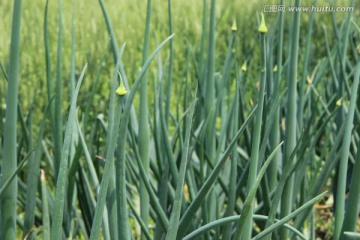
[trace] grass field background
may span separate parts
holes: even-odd
[[[63,54],[65,60],[63,64],[64,72],[69,72],[70,65],[71,39],[71,22],[73,11],[75,15],[75,53],[77,74],[79,74],[82,65],[88,62],[90,77],[95,78],[96,67],[100,62],[101,58],[109,51],[110,39],[98,2],[74,1],[64,1],[63,6]],[[40,1],[23,3],[21,39],[21,76],[24,80],[21,85],[20,97],[24,98],[25,108],[32,98],[32,94],[27,94],[23,97],[23,92],[33,92],[40,84],[40,89],[45,90],[45,74],[43,70],[45,66],[44,56],[45,52],[43,36],[44,11],[45,1]],[[247,60],[252,52],[259,53],[254,41],[257,37],[257,16],[263,5],[281,5],[276,1],[263,2],[259,1],[217,1],[217,46],[219,57],[224,57],[230,36],[229,29],[235,18],[239,29],[235,53],[239,62]],[[133,2],[132,1],[105,1],[119,44],[126,43],[127,49],[124,53],[124,67],[134,77],[141,66],[144,26],[146,14],[146,4],[140,1]],[[178,74],[174,76],[179,81],[184,70],[185,56],[185,49],[191,46],[194,51],[198,51],[202,30],[202,1],[183,1],[173,1],[173,31],[178,35],[174,40],[176,57],[174,69]],[[153,16],[151,24],[151,48],[168,34],[167,4],[162,1],[155,0],[152,8]],[[0,26],[2,33],[0,39],[1,50],[0,58],[5,67],[8,62],[11,27],[11,14],[13,6],[11,1],[1,1],[0,6],[0,15],[2,19]],[[51,57],[55,62],[56,56],[56,44],[58,24],[58,4],[52,0],[49,4],[49,26]],[[323,36],[322,25],[329,25],[331,20],[330,13],[318,13],[316,17],[318,23],[314,28],[314,36]],[[325,49],[316,47],[324,44],[324,39],[320,37],[313,44],[314,53],[322,57],[325,53]],[[105,62],[106,70],[102,76],[103,81],[111,76],[111,69],[110,64],[112,60],[111,54],[107,54]],[[268,24],[275,24],[276,13],[267,13]],[[309,16],[308,12],[301,16],[303,27],[307,23]],[[338,23],[343,20],[346,13],[340,12],[336,14]],[[328,1],[320,0],[317,6],[330,6]],[[334,3],[339,6],[347,6],[347,1],[341,0]],[[302,2],[302,6],[311,6],[313,1],[307,0]],[[104,97],[108,94],[106,86],[101,89]],[[355,6],[355,15],[359,15],[359,7]],[[303,36],[306,32],[306,28],[301,28]],[[292,6],[295,4],[288,2],[285,6]],[[289,22],[284,26],[289,30]],[[169,55],[163,54],[165,60]],[[331,31],[328,38],[332,38]],[[250,68],[257,67],[252,64]],[[305,41],[304,37],[299,41]],[[289,18],[291,14],[285,17]]]

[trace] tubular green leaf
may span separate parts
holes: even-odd
[[[290,61],[288,71],[288,81],[287,85],[288,87],[286,112],[286,123],[285,142],[285,146],[284,165],[290,160],[290,156],[294,149],[296,145],[296,141],[297,111],[297,78],[298,60],[300,25],[300,11],[294,12],[293,20],[292,37],[291,41],[290,54]],[[283,194],[281,201],[281,217],[285,217],[291,212],[293,201],[293,190],[294,178],[292,175],[286,182]],[[281,239],[288,239],[288,231],[285,229],[281,229]],[[295,7],[299,7],[301,3],[301,0],[295,0]],[[292,159],[292,163],[296,161],[296,158]]]
[[[177,231],[178,231],[180,214],[182,201],[183,197],[183,190],[185,178],[186,171],[189,155],[190,132],[192,127],[192,122],[194,113],[194,109],[196,101],[194,101],[191,107],[186,121],[188,124],[186,127],[185,140],[184,145],[182,151],[182,157],[180,165],[179,176],[176,190],[175,194],[175,198],[171,215],[168,231],[165,240],[171,240],[176,239]]]
[[[1,182],[1,187],[8,180],[11,178],[17,167],[16,142],[17,116],[18,94],[19,65],[20,47],[21,8],[22,0],[15,0],[14,3],[12,22],[11,38],[9,68],[9,76],[6,98],[6,110],[4,130],[4,140],[3,145],[1,173],[2,173]],[[17,215],[16,211],[17,197],[17,177],[15,176],[4,193],[1,199],[1,239],[16,239],[16,219]]]
[[[179,229],[178,238],[185,236],[187,230],[191,222],[191,220],[194,216],[209,192],[219,175],[222,168],[227,160],[229,156],[232,151],[232,149],[236,144],[241,135],[252,118],[256,108],[250,113],[250,114],[241,127],[221,157],[205,182],[202,186],[195,198],[190,205],[186,210],[181,219],[179,225]]]
[[[97,203],[91,231],[90,239],[95,240],[99,239],[100,235],[100,228],[102,215],[105,205],[105,199],[107,194],[107,190],[110,178],[110,171],[113,165],[113,156],[115,148],[116,134],[112,134],[112,136],[109,147],[106,157],[106,161],[102,180],[100,186],[98,202]],[[165,44],[167,42],[175,35],[173,34],[166,39],[158,46],[145,63],[137,77],[131,90],[127,97],[124,109],[122,115],[121,127],[119,131],[124,136],[126,136],[126,130],[129,122],[128,116],[130,113],[131,105],[134,99],[136,90],[137,90],[141,82],[141,80],[150,63],[155,56]],[[120,121],[120,109],[115,115],[114,124],[115,128],[113,132],[118,134],[118,128]],[[120,148],[121,145],[124,152],[120,154],[125,154],[125,137],[121,137],[118,144]],[[121,194],[126,195],[125,189],[119,190]],[[126,204],[126,198],[123,197],[122,205]],[[124,155],[117,161],[125,161]],[[123,211],[127,211],[126,208],[122,208]],[[122,178],[123,184],[125,184],[124,180]],[[121,176],[123,178],[126,176]],[[121,149],[118,150],[121,152]],[[120,164],[124,164],[124,162]],[[126,218],[128,217],[126,214]]]
[[[198,239],[199,236],[212,229],[223,225],[235,222],[238,222],[241,216],[242,215],[237,215],[239,216],[232,216],[219,219],[205,225],[201,227],[184,237],[183,240],[187,240]],[[283,226],[294,232],[296,234],[303,239],[308,239],[304,235],[295,228],[290,225],[285,223]],[[267,216],[254,214],[253,217],[256,220],[267,220],[268,218]],[[280,220],[274,220],[277,222]]]
[[[63,90],[62,83],[62,29],[62,0],[58,0],[58,17],[59,15],[58,24],[58,32],[57,55],[56,79],[55,93],[56,91],[55,100],[54,115],[55,119],[54,132],[54,160],[55,176],[56,180],[58,175],[59,170],[62,152],[62,143],[63,139],[62,126],[62,94]]]
[[[139,147],[140,157],[146,172],[148,172],[150,163],[149,158],[149,146],[150,138],[149,134],[148,117],[148,89],[147,72],[145,72],[143,78],[140,89],[139,124],[139,142],[138,141]],[[147,227],[149,220],[149,197],[144,184],[144,179],[140,179],[140,187],[139,191],[140,197],[140,214],[143,222]],[[151,0],[147,0],[147,6],[146,17],[144,38],[143,51],[143,65],[147,59],[148,55],[150,40],[150,29],[151,7]],[[146,239],[144,233],[141,234],[141,239],[144,240]]]
[[[356,66],[356,73],[355,73],[353,85],[351,89],[350,99],[350,103],[347,115],[345,121],[345,129],[342,147],[341,152],[339,168],[338,174],[337,189],[336,197],[335,218],[335,228],[334,239],[337,240],[340,238],[344,219],[345,203],[346,180],[347,176],[348,160],[350,152],[351,135],[353,127],[354,115],[356,106],[356,102],[358,90],[360,73],[360,62],[358,62]]]
[[[64,145],[63,143],[61,160],[60,162],[55,194],[55,203],[54,207],[53,218],[51,228],[51,239],[58,240],[62,239],[62,227],[64,211],[64,205],[66,194],[67,175],[68,169],[68,164],[70,151],[70,147],[72,140],[72,136],[75,120],[76,122],[76,103],[80,88],[85,72],[87,64],[83,69],[77,84],[74,94],[72,98],[70,110],[67,124],[65,132]]]
[[[262,128],[262,122],[264,106],[264,102],[266,83],[266,48],[265,33],[260,33],[260,37],[261,55],[261,71],[260,90],[258,94],[258,106],[256,116],[255,125],[253,131],[253,139],[251,153],[250,165],[248,177],[247,188],[249,192],[251,187],[254,184],[258,170],[259,152],[261,136]],[[244,230],[244,234],[243,236],[245,240],[251,238],[252,228],[252,203],[251,208],[249,213],[246,217],[246,221]],[[240,239],[240,235],[237,233],[237,239]]]

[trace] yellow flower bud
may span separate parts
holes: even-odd
[[[261,21],[260,25],[258,29],[258,32],[263,33],[267,33],[268,30],[265,24],[265,21],[263,13],[261,13]]]
[[[125,87],[123,83],[121,81],[120,85],[116,90],[116,94],[120,95],[121,96],[126,95],[128,92]]]
[[[116,90],[116,94],[120,95],[121,96],[126,95],[128,92],[125,87],[122,80],[122,77],[119,71],[118,72],[120,79],[120,85]]]
[[[231,29],[233,32],[237,31],[237,26],[235,18],[234,17]]]

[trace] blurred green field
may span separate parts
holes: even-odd
[[[109,52],[110,40],[98,1],[75,1],[75,48],[76,68],[78,73],[84,64],[88,62],[88,77],[95,78],[95,73],[102,57],[107,54],[105,63],[106,68],[101,78],[103,83],[111,77],[112,63],[112,56]],[[29,103],[32,98],[32,94],[21,94],[26,92],[33,93],[39,83],[43,91],[45,87],[45,71],[43,29],[45,1],[28,2],[24,0],[23,7],[21,34],[21,86],[20,97]],[[146,4],[141,1],[112,1],[105,1],[119,44],[126,43],[126,49],[123,56],[124,66],[131,82],[141,66],[144,25],[146,13]],[[176,57],[174,69],[176,81],[181,81],[188,45],[193,47],[194,51],[198,51],[201,36],[202,6],[202,1],[173,1],[173,31],[177,34],[174,40]],[[253,12],[247,10],[253,8],[252,4],[244,6],[239,2],[233,1],[220,1],[218,5],[217,14],[218,18],[217,27],[219,29],[217,47],[225,50],[230,36],[230,29],[233,18],[247,20],[238,22],[239,27],[248,28],[253,23],[251,30],[256,29],[256,18]],[[168,35],[167,5],[164,1],[156,0],[153,4],[153,15],[151,25],[151,34],[150,49],[154,49],[157,44]],[[0,15],[2,19],[0,26],[2,33],[0,37],[0,44],[1,48],[0,59],[4,67],[8,65],[11,24],[12,1],[1,1],[0,6]],[[64,1],[63,8],[63,56],[64,60],[63,67],[65,73],[69,72],[70,65],[71,35],[71,21],[73,10],[73,1]],[[51,58],[54,63],[56,59],[57,29],[57,4],[54,0],[49,2],[49,26]],[[100,87],[105,96],[108,95],[108,85]],[[247,41],[241,40],[241,46],[245,46],[251,42],[249,36]],[[161,57],[166,60],[169,56],[164,52]],[[85,84],[88,88],[91,81],[85,81]],[[254,37],[257,32],[250,31]],[[243,61],[244,56],[238,60]]]
[[[101,76],[100,94],[96,96],[98,103],[108,95],[109,86],[105,84],[111,77],[112,64],[113,60],[110,51],[110,38],[107,32],[105,22],[102,16],[101,9],[97,1],[64,1],[63,6],[63,73],[70,73],[71,29],[71,20],[73,12],[75,13],[75,54],[77,75],[85,63],[89,64],[87,77],[94,79],[101,59],[105,55],[105,70]],[[256,46],[258,15],[263,6],[274,4],[278,1],[237,1],[226,0],[217,2],[216,19],[217,23],[216,44],[218,61],[223,61],[228,43],[231,35],[230,27],[233,19],[236,19],[239,31],[237,32],[235,55],[238,65],[251,59],[248,68],[258,69],[257,61],[259,50]],[[43,32],[45,1],[28,2],[23,3],[21,34],[21,65],[20,74],[21,78],[20,93],[25,109],[36,91],[45,92],[45,53]],[[105,1],[119,44],[126,43],[126,47],[123,57],[124,66],[131,82],[138,72],[141,65],[144,25],[146,13],[146,4],[140,1],[114,0]],[[199,53],[202,28],[202,1],[173,1],[173,31],[176,35],[174,42],[175,47],[174,76],[175,82],[181,82],[184,77],[184,73],[186,58],[186,52],[190,46],[195,55]],[[168,35],[167,3],[160,0],[155,0],[152,7],[153,13],[151,23],[151,32],[150,49],[154,49],[157,44]],[[11,25],[12,1],[1,1],[0,6],[0,28],[2,32],[0,36],[0,60],[5,69],[8,65]],[[313,34],[317,40],[312,43],[312,54],[316,57],[322,57],[326,55],[326,50],[317,46],[324,46],[323,31],[322,27],[331,24],[331,13],[320,13],[316,15],[316,22]],[[57,4],[54,0],[49,2],[49,35],[51,58],[52,62],[56,61],[57,27]],[[276,13],[265,13],[268,20],[268,26],[276,25]],[[302,18],[302,35],[306,35],[306,29],[309,13],[303,13]],[[346,13],[338,12],[336,21],[341,23]],[[355,17],[360,15],[359,4],[357,1],[354,13]],[[285,38],[288,34],[290,21],[287,19],[285,26]],[[320,0],[318,6],[329,6],[328,0]],[[340,6],[347,6],[347,0],[340,0],[335,3]],[[311,0],[307,0],[302,2],[302,6],[311,6]],[[160,53],[165,62],[168,58],[168,54]],[[86,88],[90,88],[91,81],[84,81]],[[329,35],[330,42],[334,35],[330,30]],[[1,89],[0,93],[4,91],[4,85],[0,83]],[[292,14],[286,14],[286,19],[290,18]],[[64,78],[69,78],[68,74],[64,74]],[[300,38],[301,43],[306,38]],[[289,3],[285,6],[294,5]],[[272,31],[277,28],[272,27]],[[220,71],[220,67],[215,70]],[[156,73],[156,69],[151,72]]]

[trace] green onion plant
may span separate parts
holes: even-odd
[[[330,2],[329,7],[341,7],[349,12],[299,11],[308,4],[321,7],[320,1],[276,1],[271,5],[233,1],[203,1],[189,2],[149,0],[131,4],[100,0],[83,13],[81,1],[34,3],[30,10],[22,11],[22,0],[13,0],[13,8],[7,3],[0,2],[0,14],[10,27],[11,35],[1,34],[0,41],[10,45],[9,51],[1,51],[0,112],[1,171],[0,184],[0,239],[62,239],[177,240],[320,239],[359,239],[360,180],[359,123],[360,39],[358,2]],[[28,26],[32,20],[43,23],[40,37],[19,24]],[[37,44],[37,55],[30,48],[31,44]],[[273,12],[273,6],[278,6],[278,12]]]

